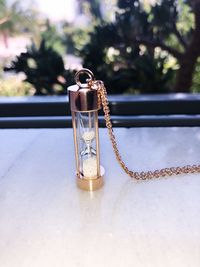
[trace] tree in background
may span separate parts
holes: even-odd
[[[153,93],[176,92],[189,92],[192,84],[192,78],[196,89],[200,86],[200,78],[199,74],[200,64],[199,57],[200,51],[200,0],[161,0],[152,5],[147,4],[147,1],[131,0],[118,0],[116,9],[115,18],[108,20],[102,10],[102,2],[99,0],[78,0],[82,9],[90,19],[91,23],[85,28],[74,26],[68,23],[64,23],[62,28],[63,32],[57,31],[56,27],[48,22],[42,24],[42,30],[39,34],[37,45],[28,49],[27,53],[23,53],[13,61],[10,70],[21,71],[25,73],[27,77],[26,81],[32,84],[36,89],[36,94],[43,94],[64,93],[66,88],[73,80],[72,72],[64,69],[63,59],[60,56],[63,44],[67,47],[65,52],[77,54],[83,59],[83,66],[89,68],[94,71],[96,77],[105,81],[109,93]],[[0,26],[5,24],[7,18],[0,7]],[[0,0],[0,5],[5,6],[5,0]],[[57,72],[55,68],[59,68]]]
[[[32,29],[33,29],[35,22],[36,15],[35,11],[31,9],[32,8],[26,10],[21,7],[20,3],[21,2],[17,0],[13,2],[13,3],[9,5],[6,1],[7,0],[0,0],[0,33],[3,37],[5,47],[8,47],[8,37],[15,34]]]
[[[43,27],[44,29],[40,34],[40,40],[39,42],[43,41],[41,40],[45,41],[45,44],[47,48],[51,48],[60,54],[64,54],[65,50],[65,46],[63,44],[63,37],[61,33],[59,33],[55,25],[52,24],[49,19],[46,19],[45,23],[43,23]]]
[[[176,0],[161,0],[152,6],[145,6],[138,0],[118,0],[118,9],[114,23],[103,23],[96,26],[90,37],[90,41],[84,48],[81,53],[84,66],[95,70],[98,77],[105,80],[111,92],[111,88],[115,88],[116,92],[121,92],[125,90],[130,90],[144,92],[163,92],[168,91],[185,92],[189,92],[192,83],[193,75],[197,60],[200,55],[200,0]],[[174,75],[176,71],[176,80],[173,87]],[[171,62],[175,62],[175,68],[172,68]]]
[[[74,26],[72,23],[64,22],[62,25],[63,34],[62,39],[62,43],[65,48],[66,54],[67,54],[79,55],[79,52],[85,45],[89,40],[89,33],[92,29],[92,27],[90,25],[86,27]]]
[[[16,59],[11,63],[11,67],[5,68],[5,71],[14,71],[17,73],[23,72],[26,76],[26,79],[23,81],[30,83],[34,87],[36,95],[47,95],[66,94],[67,88],[66,83],[71,83],[74,75],[74,71],[65,70],[63,61],[61,56],[51,47],[47,44],[45,39],[42,40],[40,45],[38,49],[34,44],[28,48],[27,52],[23,53],[16,57]]]

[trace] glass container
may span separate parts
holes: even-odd
[[[70,105],[72,116],[72,121],[74,137],[75,154],[76,166],[76,178],[78,187],[82,189],[91,191],[99,189],[103,184],[103,180],[104,170],[102,166],[100,166],[100,156],[99,141],[98,118],[98,111],[101,107],[98,98],[98,92],[93,83],[94,77],[92,72],[86,69],[82,69],[76,73],[75,77],[76,85],[71,85],[68,89]],[[89,78],[86,83],[82,84],[79,79],[81,74],[87,74]]]

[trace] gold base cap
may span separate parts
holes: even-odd
[[[94,178],[92,179],[81,178],[78,176],[76,176],[77,186],[81,189],[85,190],[86,191],[94,191],[99,189],[103,186],[104,182],[104,169],[102,173],[102,175],[95,179]],[[103,169],[101,166],[101,170]]]

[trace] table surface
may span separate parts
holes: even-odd
[[[127,176],[116,162],[108,137],[106,129],[100,129],[101,163],[106,168],[105,184],[102,189],[91,193],[82,191],[76,187],[74,175],[75,166],[72,129],[26,129],[22,130],[0,130],[0,267],[57,267],[72,266],[88,267],[92,266],[139,267],[200,266],[200,174],[174,176],[156,180],[136,182]],[[153,128],[119,129],[115,130],[121,151],[124,159],[130,167],[138,171],[164,167],[200,163],[200,128]]]

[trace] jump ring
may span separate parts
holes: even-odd
[[[94,81],[94,74],[88,69],[84,68],[82,69],[77,72],[76,72],[75,76],[75,80],[76,84],[80,87],[82,87],[82,83],[81,83],[79,78],[80,76],[80,75],[84,74],[88,75],[90,81]]]

